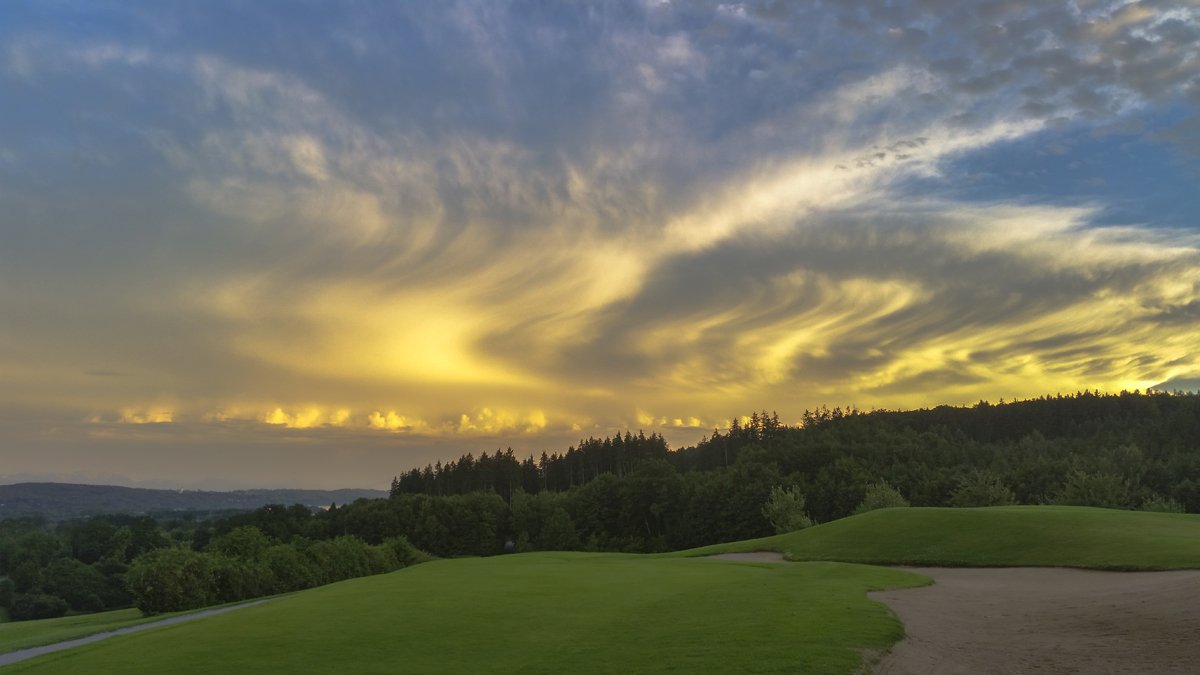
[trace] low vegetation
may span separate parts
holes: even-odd
[[[885,481],[881,481],[867,486],[863,500],[853,512],[856,515],[879,509],[905,507],[910,506],[909,502],[902,496],[900,492]]]
[[[661,559],[618,554],[538,553],[499,557],[436,561],[399,572],[333,584],[200,621],[123,636],[9,666],[9,672],[106,674],[246,672],[265,673],[529,673],[790,672],[849,675],[859,666],[861,649],[884,649],[903,636],[902,626],[883,605],[866,599],[868,590],[921,585],[928,579],[892,569],[830,563],[787,565],[752,564],[713,560]]]
[[[429,558],[399,536],[372,544],[354,535],[328,536],[315,541],[301,536],[286,536],[283,541],[251,526],[235,527],[218,536],[194,522],[173,522],[164,530],[150,517],[109,516],[61,524],[49,532],[43,521],[27,518],[0,521],[0,591],[0,605],[12,621],[47,620],[73,613],[96,612],[134,605],[147,615],[185,610],[309,588],[354,577],[393,571]],[[262,511],[312,519],[310,509],[299,505],[291,508],[271,507]]]
[[[288,544],[275,544],[256,528],[243,526],[213,541],[204,553],[185,548],[162,548],[143,555],[134,562],[127,575],[127,584],[138,608],[147,614],[185,610],[310,588],[348,579],[390,572],[426,560],[427,556],[414,548],[401,536],[372,547],[353,535],[317,542],[296,538]]]

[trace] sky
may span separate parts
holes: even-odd
[[[520,457],[629,429],[663,434],[674,447],[693,444],[736,417],[767,409],[789,424],[817,405],[899,409],[1076,392],[1200,388],[1200,6],[1195,2],[952,0],[809,2],[294,2],[89,0],[0,4],[0,482],[40,479],[179,487],[385,487],[396,473],[437,460],[511,447]]]

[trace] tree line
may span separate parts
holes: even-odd
[[[636,464],[647,459],[669,459],[669,447],[663,436],[653,433],[648,438],[640,431],[636,437],[628,430],[623,437],[619,434],[602,440],[591,438],[567,449],[565,453],[542,454],[536,461],[532,456],[518,461],[511,448],[489,456],[485,451],[477,458],[469,453],[443,464],[439,462],[401,473],[392,480],[391,494],[403,493],[444,496],[491,490],[509,502],[518,489],[532,494],[545,490],[558,492],[581,486],[603,474],[612,473],[620,477],[631,472]]]
[[[12,620],[55,618],[70,612],[83,613],[135,606],[148,614],[189,609],[304,589],[350,578],[393,571],[429,558],[399,535],[370,543],[332,527],[338,509],[316,515],[306,505],[287,507],[275,505],[207,522],[188,517],[160,523],[149,516],[103,515],[84,520],[62,522],[53,528],[36,516],[0,520],[0,605]],[[303,521],[303,534],[283,528],[247,524]]]
[[[804,490],[816,518],[821,521],[847,516],[861,499],[868,484],[885,478],[921,506],[947,506],[964,481],[1000,483],[1012,494],[1013,503],[1034,504],[1081,500],[1080,493],[1105,489],[1107,495],[1088,498],[1093,505],[1133,509],[1148,500],[1171,500],[1189,512],[1200,512],[1200,395],[1161,392],[1106,394],[1088,391],[1019,401],[902,411],[826,408],[805,412],[797,426],[782,425],[775,414],[753,413],[747,418],[735,418],[724,432],[717,430],[694,446],[670,450],[662,436],[631,435],[583,441],[563,454],[517,460],[511,450],[403,472],[392,483],[391,496],[418,494],[441,497],[490,490],[510,503],[514,491],[570,493],[607,474],[624,481],[641,462],[663,461],[682,476],[732,471],[744,453],[760,453],[752,460]],[[515,467],[510,474],[497,467]]]
[[[428,558],[401,537],[390,538],[378,545],[371,545],[354,536],[344,536],[318,541],[297,537],[283,544],[252,526],[243,526],[213,540],[201,552],[189,547],[167,547],[150,551],[133,561],[126,576],[126,583],[137,608],[148,614],[184,610],[301,590],[348,579],[394,571]]]
[[[901,411],[824,408],[805,412],[799,425],[782,425],[775,414],[754,413],[688,447],[672,450],[661,436],[627,433],[610,438],[585,440],[563,453],[519,460],[511,450],[414,469],[396,476],[388,499],[361,499],[325,510],[275,505],[208,521],[177,519],[160,528],[153,519],[110,516],[61,525],[53,532],[31,520],[0,521],[0,602],[14,619],[135,604],[150,612],[256,597],[398,568],[430,554],[442,557],[500,554],[510,541],[516,550],[667,551],[765,536],[885,506],[981,506],[1015,504],[1053,504],[1200,513],[1200,395],[1084,392],[1007,403]],[[188,579],[162,598],[169,579]]]

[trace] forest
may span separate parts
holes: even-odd
[[[104,516],[49,525],[32,518],[0,520],[0,603],[14,620],[133,605],[147,612],[171,611],[306,588],[346,578],[394,570],[427,558],[496,555],[506,551],[565,550],[660,552],[766,536],[884,506],[968,507],[1019,504],[1053,504],[1200,513],[1200,396],[1194,394],[1081,392],[1006,403],[901,411],[828,408],[805,412],[798,425],[782,425],[775,414],[754,413],[688,447],[672,450],[661,436],[629,432],[609,438],[584,440],[561,453],[518,459],[510,449],[400,472],[385,499],[363,499],[327,509],[274,505],[210,520]]]
[[[723,535],[692,532],[685,503],[706,502],[713,490],[729,496],[754,484],[757,495],[765,495],[771,484],[795,486],[806,496],[809,512],[818,523],[849,515],[863,497],[868,485],[882,480],[897,488],[913,506],[961,506],[999,504],[1067,504],[1122,508],[1175,508],[1200,513],[1200,395],[1162,392],[1106,394],[1083,392],[1006,403],[901,411],[828,408],[805,412],[798,426],[781,425],[776,414],[754,413],[747,418],[735,418],[723,434],[719,429],[694,446],[671,450],[660,436],[631,435],[585,440],[561,453],[518,461],[511,451],[458,460],[403,472],[392,482],[391,497],[420,494],[439,497],[482,491],[497,494],[510,503],[515,492],[564,494],[572,516],[585,518],[588,486],[600,480],[605,486],[645,480],[644,473],[657,472],[666,495],[681,491],[679,498],[659,508],[676,526],[674,538],[687,543]]]

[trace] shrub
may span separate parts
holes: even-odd
[[[277,545],[266,550],[262,557],[263,563],[269,570],[273,579],[274,587],[272,593],[286,592],[305,589],[313,586],[315,574],[310,567],[306,558],[293,545]]]
[[[397,563],[402,567],[406,567],[430,560],[430,556],[417,548],[406,539],[403,535],[385,540],[384,545],[390,547],[393,551],[396,557]]]
[[[812,526],[813,522],[805,511],[805,497],[797,487],[787,488],[776,486],[771,489],[770,495],[762,508],[763,516],[769,521],[777,534],[782,534],[799,530]]]
[[[15,592],[15,584],[11,579],[5,578],[0,580],[0,607],[9,607],[13,600]]]
[[[897,507],[910,507],[909,503],[897,489],[888,484],[886,479],[868,486],[863,500],[854,511],[855,515],[878,509]]]
[[[12,620],[19,621],[62,617],[68,609],[68,605],[66,601],[60,598],[39,593],[37,594],[22,594],[14,597],[9,608],[9,615]]]
[[[234,529],[227,534],[214,539],[206,546],[205,551],[243,560],[257,560],[271,545],[272,541],[255,526],[243,526]]]
[[[99,594],[106,592],[107,581],[104,575],[91,566],[70,558],[61,558],[52,562],[47,571],[43,591],[47,594],[63,598],[74,611],[100,611],[104,606]]]
[[[1076,469],[1068,477],[1065,485],[1053,502],[1060,505],[1096,507],[1119,509],[1128,508],[1130,500],[1127,482],[1119,476],[1102,474],[1090,474]]]
[[[960,507],[972,507],[1003,506],[1015,504],[1016,500],[1015,493],[1004,484],[999,476],[989,471],[975,471],[970,475],[962,478],[958,487],[952,495],[949,501],[951,506]]]
[[[1183,505],[1173,499],[1160,496],[1153,496],[1144,500],[1140,508],[1141,511],[1167,513],[1186,513]]]
[[[126,587],[125,576],[128,571],[128,566],[123,561],[123,549],[119,553],[103,558],[92,566],[105,577],[105,586],[98,593],[106,608],[124,607],[133,604],[133,597]]]
[[[36,558],[21,550],[9,568],[8,575],[15,585],[15,591],[22,594],[35,593],[40,587],[43,581],[43,571]]]
[[[313,542],[301,537],[293,537],[290,543],[264,547],[260,543],[270,542],[252,527],[243,527],[216,539],[205,553],[188,548],[158,549],[142,555],[134,561],[127,574],[127,585],[134,596],[136,606],[146,614],[191,609],[213,604],[233,602],[280,593],[291,592],[346,579],[389,572],[430,558],[402,537],[396,537],[374,546],[353,535]],[[225,554],[219,551],[236,552],[238,556]]]
[[[270,569],[257,561],[248,561],[222,555],[208,554],[207,563],[210,574],[210,587],[208,593],[208,604],[228,603],[271,594],[276,591],[275,585],[270,577]]]
[[[545,523],[539,537],[541,547],[545,550],[563,551],[576,550],[581,546],[574,524],[566,510],[560,507],[554,509]]]
[[[212,557],[189,549],[165,548],[151,551],[140,556],[133,562],[126,576],[126,583],[134,598],[135,606],[147,614],[186,610],[212,604],[214,585]]]

